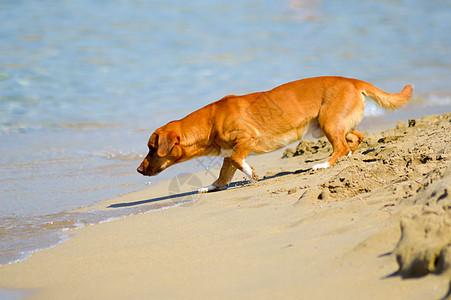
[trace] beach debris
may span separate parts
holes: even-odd
[[[289,189],[287,192],[288,195],[293,194],[297,192],[297,188],[291,188],[293,189]]]
[[[319,152],[329,153],[332,149],[329,143],[325,140],[319,140],[314,142],[312,141],[301,141],[295,149],[289,148],[285,150],[282,156],[282,158],[289,158],[299,156],[301,156],[305,154],[316,154]]]
[[[451,226],[449,212],[438,212],[425,210],[413,216],[404,218],[401,222],[401,238],[395,250],[396,259],[399,266],[399,272],[402,277],[417,277],[426,275],[430,273],[441,274],[451,269]]]
[[[419,192],[415,197],[407,198],[400,203],[409,208],[401,220],[401,237],[394,251],[399,267],[399,272],[402,277],[417,277],[426,275],[430,273],[439,274],[450,272],[451,277],[451,198],[450,194],[451,184],[451,168],[434,170],[424,177],[420,184]]]

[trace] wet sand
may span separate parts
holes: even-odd
[[[331,152],[330,144],[323,142],[305,142],[296,149],[286,151],[283,159],[281,151],[248,159],[262,179],[252,186],[243,182],[241,173],[236,173],[232,187],[220,192],[197,195],[189,184],[180,184],[180,194],[167,197],[174,181],[163,182],[144,191],[102,202],[95,208],[103,210],[160,203],[163,207],[182,198],[194,200],[179,206],[124,218],[72,231],[73,236],[60,246],[36,253],[27,261],[0,267],[0,288],[28,290],[35,299],[123,298],[128,297],[144,299],[176,298],[301,299],[440,299],[449,296],[451,280],[451,201],[449,194],[451,181],[450,152],[451,113],[440,116],[428,116],[405,123],[399,121],[395,129],[365,135],[365,139],[354,155],[340,159],[337,164],[326,170],[311,171],[311,165],[326,160]],[[212,180],[205,171],[189,177],[206,184]]]

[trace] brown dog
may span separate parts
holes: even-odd
[[[237,169],[244,172],[252,182],[257,179],[254,169],[245,162],[245,158],[251,153],[258,154],[274,151],[301,139],[305,134],[310,133],[317,138],[325,135],[333,147],[332,156],[324,163],[314,165],[313,169],[326,168],[334,164],[338,158],[353,153],[363,139],[363,135],[355,129],[364,116],[365,96],[371,98],[382,107],[388,109],[395,109],[407,103],[412,95],[413,86],[407,84],[399,94],[389,94],[364,81],[340,77],[315,77],[296,81],[285,84],[266,92],[259,92],[241,96],[227,96],[192,113],[180,120],[172,121],[156,130],[151,136],[148,142],[149,152],[137,170],[141,174],[151,176],[159,173],[170,166],[196,157],[208,155],[225,156],[219,177],[212,185],[199,189],[199,193],[217,190],[228,185]]]

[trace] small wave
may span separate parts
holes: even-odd
[[[438,107],[447,106],[451,105],[451,95],[446,93],[442,93],[438,92],[439,93],[434,93],[423,95],[414,95],[409,102],[407,106],[423,108],[428,107]],[[388,111],[383,109],[375,104],[373,101],[367,101],[365,106],[364,117],[379,117],[385,115]]]
[[[106,128],[116,128],[120,126],[119,124],[106,123],[100,122],[69,122],[47,123],[19,122],[0,122],[0,134],[10,135],[13,134],[26,133],[34,130],[51,129],[58,129],[81,130],[92,130]]]
[[[65,212],[32,218],[26,217],[18,217],[4,218],[0,219],[0,232],[4,233],[0,238],[0,266],[4,265],[13,264],[27,259],[35,253],[42,250],[52,248],[57,246],[68,240],[70,236],[67,231],[97,224],[105,223],[132,215],[143,214],[188,204],[196,202],[199,198],[197,192],[195,197],[175,199],[169,195],[166,202],[107,210],[92,210],[84,213],[76,212]]]
[[[3,123],[5,124],[0,124],[0,134],[7,135],[26,133],[33,130],[39,130],[43,128],[43,126],[42,125],[28,124],[27,123],[15,124]]]
[[[409,102],[409,106],[410,105],[421,107],[430,107],[437,106],[435,107],[447,106],[451,105],[451,95],[447,92],[430,92],[432,93],[421,94],[417,94],[413,96]]]
[[[91,130],[101,128],[114,128],[120,126],[117,124],[108,123],[100,122],[60,122],[55,124],[56,127],[58,127],[76,130]]]
[[[427,99],[425,104],[428,106],[434,106],[438,105],[440,106],[447,105],[451,105],[451,95],[441,95],[431,94]]]
[[[133,151],[125,153],[121,151],[111,150],[107,152],[100,154],[100,157],[102,157],[110,159],[116,159],[122,161],[134,161],[141,160],[144,158],[144,154],[140,153],[137,153]]]

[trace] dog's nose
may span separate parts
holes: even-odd
[[[137,169],[137,172],[141,173],[142,175],[144,171],[144,168],[141,164]]]

